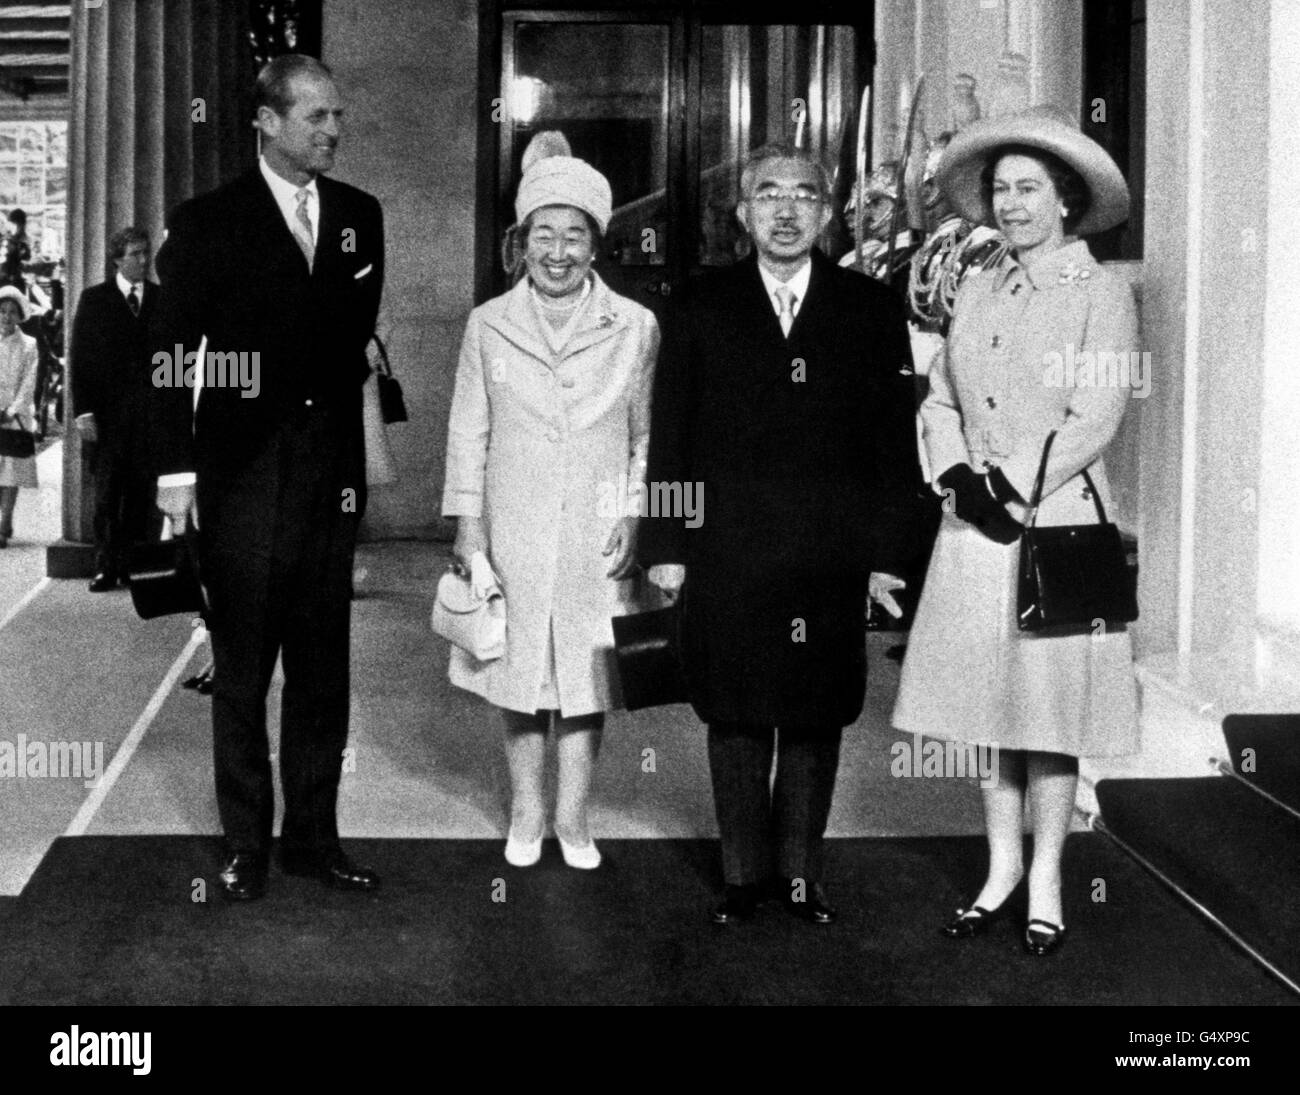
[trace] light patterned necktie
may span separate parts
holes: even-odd
[[[310,191],[305,187],[297,191],[296,223],[294,227],[294,235],[306,259],[310,271],[313,267],[315,246],[313,238],[313,228],[308,209]]]
[[[786,286],[780,286],[773,291],[779,305],[778,318],[784,335],[788,337],[794,319],[793,306],[797,298],[793,292]]]

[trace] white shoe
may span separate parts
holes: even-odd
[[[533,841],[524,841],[517,838],[512,827],[509,833],[505,850],[505,859],[510,865],[518,867],[527,867],[535,865],[540,860],[542,849],[542,833]]]
[[[567,865],[573,868],[588,870],[596,869],[601,864],[601,856],[594,840],[589,839],[587,845],[581,846],[568,843],[557,833],[563,857]]]

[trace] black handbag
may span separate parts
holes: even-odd
[[[381,367],[376,373],[376,380],[382,419],[385,424],[391,424],[409,421],[400,382],[393,375],[385,345],[376,333],[372,338],[379,352]]]
[[[631,710],[670,704],[689,702],[681,648],[681,626],[684,607],[680,593],[677,602],[665,608],[611,618],[615,640],[615,656],[625,708]]]
[[[35,439],[33,434],[28,432],[20,426],[12,426],[0,427],[0,456],[21,459],[32,458],[35,454]]]
[[[1018,581],[1018,624],[1021,631],[1037,631],[1049,628],[1092,630],[1100,620],[1108,626],[1131,622],[1139,618],[1135,582],[1118,527],[1108,521],[1098,492],[1086,468],[1082,473],[1097,510],[1098,525],[1036,526],[1048,458],[1057,431],[1047,436],[1029,507],[1029,519],[1021,536]]]
[[[205,614],[207,607],[206,600],[199,578],[191,541],[188,535],[161,542],[138,544],[132,549],[129,561],[129,588],[135,612],[142,619],[153,619],[161,616],[185,613]]]

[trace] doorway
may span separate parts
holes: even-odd
[[[834,171],[836,198],[841,208],[852,184],[858,102],[874,66],[873,4],[807,3],[798,11],[798,21],[779,25],[755,22],[745,5],[677,2],[630,8],[570,5],[564,11],[502,5],[483,19],[483,62],[491,61],[491,77],[481,86],[489,95],[495,125],[480,128],[480,195],[491,195],[489,208],[480,207],[477,301],[496,295],[509,288],[499,246],[512,221],[522,153],[536,132],[560,130],[576,156],[590,162],[610,180],[615,208],[596,266],[614,290],[658,312],[702,268],[730,264],[745,254],[748,245],[735,219],[740,166],[748,152],[765,144],[794,140],[823,158]],[[836,217],[822,246],[834,255],[848,248],[845,228]]]

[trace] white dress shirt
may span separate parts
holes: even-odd
[[[783,286],[789,289],[794,295],[792,310],[792,316],[797,317],[808,291],[812,267],[811,258],[787,282],[781,282],[759,262],[759,271],[771,305],[776,315],[780,316],[780,305],[775,294],[776,290]]]
[[[115,276],[116,284],[124,299],[128,298],[133,288],[136,293],[138,303],[142,305],[145,290],[143,282],[135,283],[129,281],[118,271]]]
[[[290,232],[296,234],[298,223],[297,215],[298,199],[296,194],[305,187],[297,185],[276,174],[269,165],[266,159],[263,155],[259,160],[259,165],[262,175],[268,184]],[[317,181],[314,176],[305,186],[308,193],[307,210],[312,226],[313,245],[318,244],[320,220]]]

